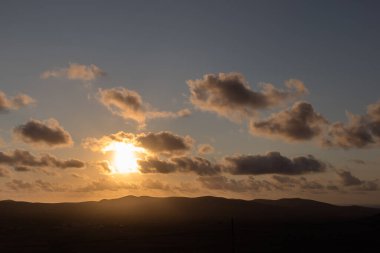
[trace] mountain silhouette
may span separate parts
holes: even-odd
[[[350,252],[364,252],[372,250],[372,240],[380,231],[380,209],[355,206],[338,206],[308,199],[250,200],[228,199],[208,196],[195,198],[171,197],[166,198],[126,196],[118,199],[73,203],[33,203],[8,200],[0,201],[0,252],[105,252],[109,250],[131,252],[283,252],[288,250],[294,252],[319,252],[323,247]]]

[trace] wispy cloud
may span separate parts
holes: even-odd
[[[99,101],[105,106],[114,114],[119,116],[127,120],[131,120],[137,122],[141,127],[145,126],[147,119],[164,118],[173,118],[189,116],[192,112],[188,109],[180,110],[176,112],[164,111],[157,110],[155,109],[147,103],[143,101],[142,97],[135,91],[129,90],[125,88],[119,87],[118,88],[104,89],[100,89],[98,93],[99,97]]]
[[[17,110],[21,108],[35,103],[35,100],[29,96],[25,94],[19,94],[13,97],[11,97],[7,96],[4,92],[0,90],[0,113],[3,112],[7,112],[11,110]]]
[[[101,69],[97,66],[93,64],[89,65],[86,65],[74,63],[70,63],[68,67],[49,70],[43,72],[40,77],[43,79],[54,78],[66,78],[70,80],[76,80],[86,82],[94,81],[98,78],[106,75],[106,72]]]

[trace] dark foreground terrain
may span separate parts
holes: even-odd
[[[160,198],[128,196],[120,199],[92,202],[48,204],[6,201],[0,201],[0,252],[151,252],[335,252],[379,252],[380,246],[380,210],[355,206],[343,207],[309,200],[295,199],[243,201],[211,197],[189,198]]]

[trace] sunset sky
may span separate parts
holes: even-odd
[[[133,195],[166,196],[198,196],[209,195],[243,199],[300,197],[340,204],[380,205],[380,33],[380,1],[114,1],[104,0],[2,1],[0,13],[0,199],[50,202],[95,200]]]

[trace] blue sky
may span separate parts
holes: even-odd
[[[365,113],[367,105],[379,101],[380,36],[378,32],[380,21],[379,12],[380,4],[376,1],[95,1],[4,1],[0,10],[0,90],[11,97],[23,92],[36,100],[35,105],[0,115],[0,136],[7,143],[0,148],[5,153],[17,148],[26,149],[36,153],[47,152],[63,158],[73,157],[88,161],[97,156],[80,145],[83,138],[90,137],[99,137],[120,131],[135,133],[169,131],[181,136],[189,135],[198,143],[209,143],[215,147],[215,153],[207,156],[210,160],[217,160],[223,156],[237,154],[264,154],[271,151],[278,151],[289,157],[311,154],[333,165],[334,169],[320,176],[324,180],[336,180],[335,170],[348,170],[363,180],[375,180],[380,177],[376,147],[354,148],[322,148],[313,142],[288,143],[282,140],[253,136],[248,132],[247,122],[235,123],[212,112],[202,112],[189,102],[190,93],[186,81],[200,79],[206,74],[238,72],[243,75],[253,90],[259,90],[259,83],[272,83],[275,87],[284,88],[284,81],[292,78],[301,80],[311,93],[298,99],[306,101],[331,122],[347,122],[346,111],[361,115]],[[189,107],[193,112],[190,117],[171,119],[156,119],[149,121],[144,129],[139,129],[138,125],[113,114],[97,100],[98,88],[108,89],[121,87],[138,92],[146,102],[160,110],[175,111]],[[31,119],[43,120],[54,118],[70,133],[75,143],[71,148],[32,148],[27,144],[13,140],[12,128]],[[59,78],[41,79],[40,75],[45,71],[67,67],[71,63],[89,65],[93,64],[105,71],[107,75],[87,83]],[[20,177],[26,182],[38,179],[38,174],[20,175],[14,173],[9,178],[0,178],[0,183],[8,194],[17,198],[44,200],[51,201],[50,197],[41,193],[29,195],[24,192],[12,193],[7,190],[7,183]],[[307,197],[337,201],[342,194],[330,200],[323,194],[301,193]],[[374,203],[379,195],[378,191],[368,193],[365,202]],[[297,192],[288,193],[280,192],[268,197],[297,196]],[[263,117],[283,109],[275,108],[259,112]],[[351,164],[349,159],[360,159],[366,161],[366,165]],[[263,196],[256,192],[245,192],[243,198]],[[355,196],[341,202],[356,202],[361,200]],[[96,197],[76,195],[75,200]],[[72,194],[64,193],[61,198],[65,199]],[[231,192],[225,196],[241,197]],[[175,179],[156,179],[168,181],[168,185]],[[163,192],[153,193],[146,194],[173,194]],[[69,183],[68,176],[62,176]],[[102,196],[108,196],[106,191]]]

